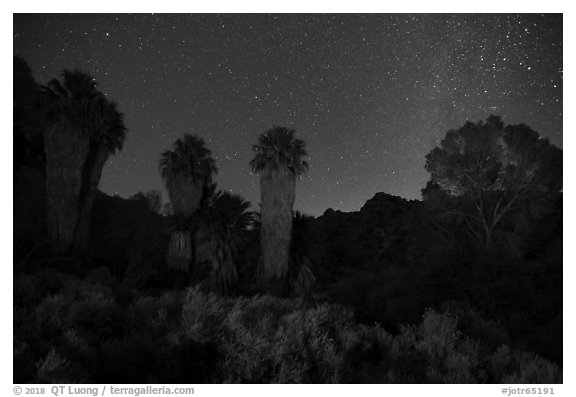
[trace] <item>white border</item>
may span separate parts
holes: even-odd
[[[264,12],[282,13],[286,12],[383,13],[404,12],[421,13],[564,13],[564,45],[568,50],[564,52],[564,115],[567,109],[572,109],[574,88],[573,68],[574,62],[574,7],[570,1],[554,1],[538,2],[489,0],[475,2],[436,0],[429,1],[395,2],[359,0],[338,2],[325,0],[312,2],[302,0],[283,2],[246,1],[192,2],[170,0],[145,4],[135,1],[113,1],[107,0],[95,2],[65,1],[53,2],[27,1],[3,3],[1,16],[2,48],[13,48],[13,12],[32,13],[88,12],[92,13],[153,12],[159,13],[176,12],[204,13],[208,12],[239,13]],[[329,385],[324,386],[312,385],[270,386],[196,385],[196,395],[224,395],[269,396],[272,392],[275,397],[292,396],[296,393],[327,393],[338,396],[363,395],[380,395],[384,392],[397,395],[484,396],[504,395],[500,392],[504,385]],[[555,395],[576,395],[573,378],[574,368],[573,360],[575,331],[573,310],[574,286],[574,255],[571,249],[575,242],[571,227],[575,221],[574,196],[574,176],[576,172],[576,158],[573,154],[574,142],[573,134],[569,132],[563,139],[563,149],[569,153],[565,158],[565,178],[564,189],[566,193],[564,230],[565,262],[564,275],[564,385],[554,385]],[[0,374],[2,395],[13,396],[11,347],[12,333],[12,229],[13,187],[10,183],[8,191],[1,195],[3,216],[2,237],[3,280],[1,299],[5,325],[2,329],[2,370]],[[4,182],[12,181],[12,142],[11,125],[6,125],[0,171]],[[12,76],[12,52],[5,51],[3,57],[4,77]],[[4,92],[3,120],[12,120],[11,107],[8,102],[10,95]]]

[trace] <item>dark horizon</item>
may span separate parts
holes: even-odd
[[[257,208],[260,198],[258,177],[250,172],[251,147],[259,135],[273,124],[289,126],[307,143],[311,170],[297,185],[295,209],[318,217],[328,208],[355,212],[378,191],[418,201],[429,176],[424,169],[424,157],[450,129],[460,128],[467,121],[485,120],[490,114],[500,115],[507,124],[525,123],[562,149],[562,15],[455,14],[295,15],[202,15],[141,15],[14,15],[14,54],[26,58],[37,81],[43,84],[66,68],[78,68],[92,74],[105,94],[118,103],[129,130],[123,152],[111,157],[103,171],[100,190],[126,197],[141,191],[161,189],[165,203],[168,199],[157,168],[160,153],[186,132],[204,137],[216,160],[220,172],[216,179],[221,189],[241,194]]]

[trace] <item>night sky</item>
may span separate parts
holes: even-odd
[[[127,197],[139,191],[164,188],[157,169],[160,152],[172,148],[173,141],[187,132],[203,136],[217,161],[219,187],[242,195],[256,206],[259,201],[259,176],[251,174],[249,163],[258,135],[274,124],[296,128],[296,135],[308,144],[310,171],[297,185],[296,209],[318,216],[328,208],[356,211],[378,191],[418,200],[429,176],[424,169],[424,157],[439,141],[448,129],[460,127],[466,120],[479,121],[494,113],[502,116],[505,123],[524,122],[562,148],[562,15],[428,15],[378,14],[292,15],[229,15],[171,14],[137,15],[87,14],[83,15],[14,15],[14,54],[26,58],[38,82],[45,83],[66,68],[79,68],[92,74],[108,97],[118,102],[129,130],[123,151],[108,160],[99,186],[105,193]]]

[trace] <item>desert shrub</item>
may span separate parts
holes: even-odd
[[[338,382],[343,360],[342,349],[338,341],[340,330],[353,323],[353,317],[350,311],[331,305],[325,305],[313,308],[307,308],[302,301],[272,298],[268,296],[234,299],[224,298],[211,294],[203,294],[197,289],[189,289],[182,311],[182,334],[191,339],[202,342],[217,339],[219,354],[218,372],[215,380],[224,382],[277,383]]]
[[[61,291],[46,296],[34,307],[16,306],[14,328],[14,380],[20,383],[28,382],[203,383],[370,383],[470,383],[474,382],[545,383],[562,382],[562,373],[558,366],[534,354],[524,353],[504,346],[497,349],[468,338],[460,329],[461,321],[445,307],[443,311],[426,310],[419,324],[402,326],[397,334],[389,333],[379,324],[362,324],[357,322],[351,309],[340,305],[263,296],[232,298],[202,292],[198,287],[182,292],[170,292],[156,297],[138,295],[126,306],[117,305],[117,296],[111,288],[87,283],[77,278],[51,275],[53,279],[67,279]]]
[[[419,365],[420,369],[425,362],[425,379],[427,383],[475,383],[479,381],[479,352],[476,344],[470,340],[463,337],[458,329],[456,317],[448,313],[440,314],[427,308],[421,322],[418,326],[404,327],[399,337],[403,343],[404,347],[412,347],[420,354],[415,354],[420,360]]]
[[[461,302],[451,301],[440,304],[440,311],[453,313],[458,319],[458,327],[462,333],[475,340],[488,349],[493,350],[502,345],[508,345],[510,342],[510,337],[505,327],[497,321],[487,318],[476,309],[468,305]]]
[[[182,309],[182,319],[181,330],[186,337],[199,341],[208,341],[214,338],[218,333],[218,329],[226,313],[233,301],[222,298],[212,293],[206,294],[200,292],[199,287],[188,290]]]
[[[124,330],[123,314],[109,288],[104,288],[78,279],[53,272],[35,274],[39,284],[48,286],[42,291],[46,294],[35,307],[15,306],[14,333],[18,338],[19,346],[24,346],[14,358],[15,365],[19,365],[19,369],[14,378],[20,382],[31,381],[59,382],[61,372],[68,374],[66,379],[80,381],[86,379],[88,368],[94,368],[95,345],[100,341],[113,336],[122,334]],[[49,293],[56,284],[61,287],[54,295]],[[34,362],[37,369],[31,372],[29,362]]]
[[[256,300],[247,304],[235,306],[226,320],[224,335],[225,360],[222,367],[226,382],[317,383],[338,381],[343,359],[342,350],[338,345],[339,329],[344,327],[352,321],[352,316],[334,306],[325,305],[311,309],[299,308],[293,304],[290,311],[285,311],[290,302],[265,297],[260,303]],[[261,309],[276,304],[279,309],[266,312]],[[259,311],[260,320],[256,323],[249,318]]]
[[[529,384],[547,384],[562,383],[562,374],[558,366],[551,362],[535,355],[534,353],[520,353],[516,352],[516,358],[517,366],[513,373],[502,378],[502,383]]]
[[[67,314],[69,306],[72,304],[72,300],[62,294],[45,297],[34,310],[32,316],[34,320],[34,324],[38,334],[50,335],[56,332],[64,330],[69,327]]]
[[[83,331],[85,335],[96,340],[112,336],[122,332],[124,327],[122,312],[116,303],[110,289],[71,279],[67,287],[58,294],[49,296],[43,299],[33,312],[34,324],[38,334],[48,338],[64,332],[69,329],[76,328]]]
[[[562,383],[562,371],[557,365],[532,353],[512,351],[508,345],[503,345],[486,358],[486,367],[491,377],[490,381],[493,383],[510,383],[523,384],[527,383],[540,384],[547,384]]]
[[[60,347],[60,351],[63,356],[67,357],[76,362],[82,362],[88,367],[93,367],[94,361],[97,351],[94,344],[89,341],[84,335],[75,328],[65,330],[63,337],[62,343]]]
[[[127,308],[125,316],[128,328],[132,330],[139,330],[142,332],[148,332],[159,336],[166,335],[180,320],[182,308],[182,299],[181,294],[170,292],[158,297],[143,296],[137,299]]]
[[[64,357],[57,352],[56,349],[51,349],[44,359],[42,359],[36,364],[37,368],[36,375],[34,379],[34,383],[43,383],[47,384],[58,383],[81,383],[86,381],[86,373],[80,366]]]
[[[532,353],[513,351],[508,346],[501,346],[493,352],[482,353],[477,342],[462,335],[457,327],[458,321],[454,316],[448,313],[439,314],[431,310],[427,310],[424,315],[422,323],[416,327],[405,327],[399,338],[404,340],[404,344],[413,345],[417,351],[424,353],[427,364],[426,374],[427,382],[432,383],[474,383],[479,382],[502,383],[560,383],[562,379],[561,371],[557,365]]]
[[[439,314],[432,310],[428,309],[423,316],[422,322],[415,330],[416,347],[421,350],[427,353],[430,358],[435,359],[442,359],[450,352],[454,350],[460,337],[460,332],[457,328],[457,322],[456,318],[449,314]]]
[[[203,294],[194,289],[189,291],[183,309],[183,332],[189,338],[200,341],[217,340],[218,362],[214,381],[265,383],[375,382],[426,383],[473,383],[491,380],[501,382],[507,376],[511,379],[553,379],[558,368],[542,358],[525,367],[516,359],[515,364],[502,367],[495,373],[485,352],[491,352],[462,334],[458,328],[458,320],[454,315],[426,310],[419,325],[402,327],[400,335],[393,336],[377,325],[371,326],[356,324],[351,310],[336,305],[304,306],[301,302],[264,297],[232,299]]]

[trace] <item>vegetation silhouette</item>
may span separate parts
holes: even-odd
[[[14,197],[19,199],[14,200],[14,219],[19,221],[14,221],[14,246],[15,254],[18,255],[21,249],[27,250],[29,245],[36,246],[48,243],[45,241],[46,235],[45,159],[40,112],[38,110],[40,86],[35,80],[26,61],[22,58],[15,56],[13,60],[13,117]]]
[[[190,227],[190,222],[200,205],[206,189],[212,182],[212,178],[218,172],[211,151],[205,145],[204,139],[187,133],[182,139],[177,139],[174,143],[174,150],[168,150],[162,153],[159,165],[160,171],[170,198],[174,215],[177,221],[176,227],[173,231],[167,254],[167,259],[168,268],[189,272],[193,257],[192,234]]]
[[[307,247],[305,239],[307,230],[314,219],[312,216],[306,215],[296,210],[293,216],[292,229],[292,233],[290,245],[290,260],[288,274],[289,286],[290,295],[296,297],[305,297],[310,296],[315,285],[316,279],[312,270],[312,264],[310,258],[310,253],[311,249]]]
[[[13,60],[14,75],[13,84],[13,111],[14,133],[14,168],[17,170],[24,166],[27,166],[39,169],[44,169],[45,165],[44,147],[42,135],[42,129],[40,113],[38,111],[40,86],[33,78],[31,69],[23,58],[15,56]]]
[[[139,192],[127,199],[96,190],[102,166],[109,154],[121,148],[126,130],[116,106],[107,101],[87,73],[68,72],[44,88],[36,83],[24,59],[14,58],[14,383],[69,383],[294,383],[562,383],[563,354],[563,225],[562,152],[524,124],[507,126],[496,116],[448,132],[441,144],[427,155],[426,168],[431,175],[420,202],[378,192],[356,212],[327,211],[317,218],[294,211],[295,183],[307,170],[305,143],[290,129],[276,126],[261,135],[253,149],[252,170],[261,175],[261,212],[251,210],[250,203],[234,193],[219,190],[213,178],[218,169],[202,138],[186,134],[161,156],[159,168],[170,197],[163,207],[160,191]],[[65,207],[78,205],[77,211],[65,212]]]
[[[431,179],[422,192],[424,198],[438,204],[441,216],[457,218],[467,226],[467,231],[479,246],[489,251],[504,243],[508,247],[516,247],[519,242],[514,240],[527,224],[526,217],[538,215],[546,210],[562,188],[562,151],[524,124],[505,126],[500,117],[491,116],[484,122],[473,123],[467,122],[459,130],[449,130],[440,145],[427,154],[425,168],[431,173]]]
[[[258,144],[253,146],[254,156],[250,163],[253,171],[260,174],[261,202],[261,254],[257,276],[259,287],[262,291],[279,296],[287,295],[287,280],[290,257],[290,244],[292,232],[293,210],[296,180],[308,170],[308,163],[304,160],[307,155],[304,141],[294,138],[295,131],[287,128],[275,126],[259,136]]]
[[[162,194],[159,190],[151,189],[145,193],[141,192],[131,196],[129,199],[143,202],[146,206],[148,208],[152,211],[156,213],[161,213],[162,209]]]
[[[126,130],[123,120],[123,116],[117,109],[116,103],[110,101],[97,89],[97,85],[93,77],[86,73],[78,70],[71,71],[65,70],[62,74],[62,82],[56,79],[51,80],[47,85],[42,87],[41,102],[44,144],[46,159],[46,190],[48,231],[54,251],[59,254],[64,254],[72,250],[85,250],[88,239],[90,217],[92,205],[103,167],[109,155],[121,150]]]
[[[246,201],[240,196],[226,192],[218,191],[207,200],[207,204],[201,209],[198,217],[195,237],[195,258],[194,269],[201,274],[208,274],[201,279],[206,279],[209,289],[225,294],[229,294],[235,290],[239,280],[237,263],[240,259],[240,251],[245,243],[246,237],[246,231],[252,222],[252,214],[250,210],[250,203]]]

